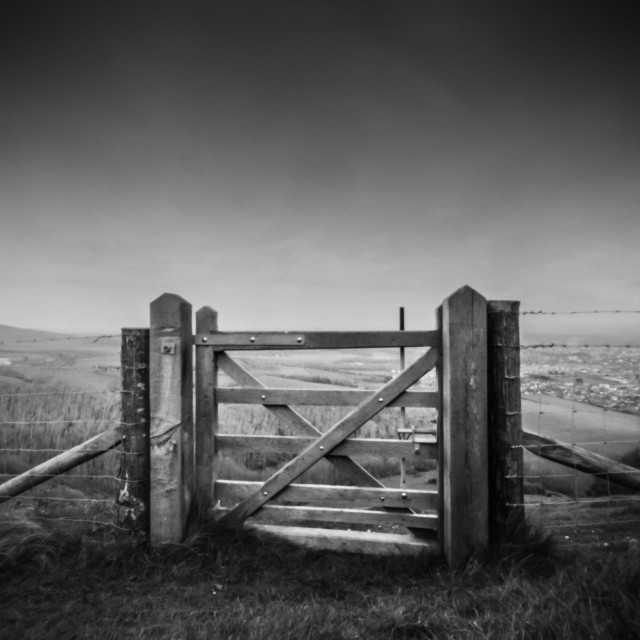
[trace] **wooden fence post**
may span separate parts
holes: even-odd
[[[196,349],[196,418],[195,441],[196,485],[196,499],[200,516],[204,516],[213,507],[214,475],[215,436],[217,432],[217,405],[215,395],[217,384],[217,358],[215,352],[212,348],[199,345]],[[217,312],[209,307],[204,307],[196,312],[196,333],[209,333],[217,331]]]
[[[491,543],[499,542],[513,535],[524,524],[523,455],[522,445],[523,441],[521,407],[519,316],[519,301],[489,301],[487,310],[488,350],[489,451],[490,505],[489,511]]]
[[[149,465],[149,329],[132,329],[122,328],[121,349],[122,419],[122,438],[118,493],[116,501],[118,506],[117,515],[117,525],[133,534],[141,543],[149,540],[149,490],[150,486]]]
[[[438,313],[442,336],[441,370],[439,374],[441,381],[442,404],[438,436],[440,455],[439,466],[441,501],[441,542],[446,561],[453,567],[461,567],[475,553],[488,545],[488,489],[487,378],[486,299],[466,285],[455,292],[444,301]]]
[[[192,336],[191,305],[179,296],[171,294],[164,294],[150,304],[150,414],[151,418],[150,437],[150,464],[151,476],[150,499],[150,535],[152,543],[179,542],[184,538],[193,496],[194,482]]]

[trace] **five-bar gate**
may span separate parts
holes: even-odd
[[[436,312],[437,327],[430,331],[353,332],[219,332],[216,312],[207,306],[197,311],[195,333],[191,329],[191,306],[181,298],[166,293],[151,304],[150,357],[151,540],[158,542],[181,539],[190,509],[213,510],[222,524],[251,526],[315,547],[378,553],[426,553],[440,550],[451,564],[459,564],[488,543],[487,378],[486,299],[466,286],[447,298]],[[234,357],[236,351],[377,348],[388,347],[426,347],[426,352],[377,390],[295,389],[268,388]],[[351,436],[386,407],[431,407],[437,409],[437,436],[420,441],[361,438]],[[354,459],[359,453],[409,459],[419,446],[421,455],[438,460],[438,485],[410,489],[386,487]],[[226,451],[269,451],[293,456],[264,482],[218,479],[220,454]],[[218,407],[222,403],[262,405],[281,420],[287,435],[268,434],[248,435],[219,432]],[[351,411],[327,430],[321,430],[291,407],[304,406],[354,406]],[[340,485],[313,485],[296,483],[302,474],[324,457],[340,473]],[[428,371],[437,370],[438,392],[411,389]],[[220,387],[218,372],[223,371],[237,386]],[[193,354],[195,347],[195,422],[193,418]],[[392,526],[405,528],[406,534],[390,533]],[[368,524],[372,531],[351,531]]]

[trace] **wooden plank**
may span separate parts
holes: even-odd
[[[548,437],[538,435],[527,431],[523,431],[523,446],[536,455],[553,461],[582,472],[597,475],[623,486],[636,490],[640,490],[640,470],[587,450],[576,445],[564,443]]]
[[[487,367],[486,300],[470,287],[462,287],[443,302],[442,309],[442,394],[442,435],[439,441],[441,446],[443,483],[442,490],[444,503],[442,516],[443,536],[443,549],[448,562],[453,567],[461,566],[474,554],[488,545],[488,460],[487,407]]]
[[[121,443],[123,430],[122,425],[117,425],[66,451],[38,465],[0,485],[0,503],[18,495],[79,465],[95,458],[116,447]]]
[[[266,504],[250,518],[250,522],[257,522],[277,524],[281,523],[324,522],[350,524],[361,524],[375,526],[402,526],[423,529],[436,530],[438,517],[436,513],[424,514],[412,514],[392,513],[375,510],[358,509],[276,505]]]
[[[339,349],[362,348],[413,347],[434,347],[439,341],[438,331],[397,331],[325,332],[290,332],[235,332],[197,333],[193,338],[195,346],[208,346],[218,350],[262,350],[285,349]]]
[[[165,293],[150,304],[150,409],[151,417],[150,440],[151,493],[150,504],[151,543],[181,542],[186,531],[187,518],[193,496],[194,472],[193,427],[192,352],[191,305],[179,296]]]
[[[364,390],[333,390],[311,389],[247,388],[219,388],[217,394],[218,403],[242,404],[283,405],[306,406],[355,406],[359,404],[369,396],[372,391]],[[416,408],[439,407],[439,394],[434,392],[406,391],[387,406],[392,407],[411,407]]]
[[[270,504],[289,504],[354,508],[364,509],[369,508],[409,508],[422,511],[437,509],[438,491],[431,486],[422,490],[394,489],[383,487],[364,487],[300,484],[292,483],[271,499]],[[215,489],[217,498],[224,502],[234,504],[247,498],[262,487],[262,482],[218,480]]]
[[[490,535],[493,543],[509,538],[523,526],[525,516],[524,501],[521,398],[520,375],[519,301],[490,301],[487,305],[488,381],[489,477],[489,521]]]
[[[422,558],[437,556],[439,552],[439,546],[433,541],[421,539],[411,534],[406,535],[387,533],[347,531],[341,530],[254,524],[247,523],[247,527],[260,534],[279,540],[284,540],[309,549],[359,554],[389,556],[412,556]]]
[[[149,430],[150,426],[149,405],[149,329],[126,329],[122,330],[121,345],[122,423],[123,432],[122,445],[123,454],[118,474],[119,478],[116,500],[117,508],[116,523],[120,530],[125,530],[136,536],[141,543],[149,539],[150,468],[149,451]]]
[[[376,415],[395,398],[418,380],[436,365],[438,355],[437,350],[431,349],[393,379],[387,383],[352,411],[295,458],[273,474],[264,484],[260,490],[236,506],[223,520],[230,525],[241,523],[267,501],[292,482],[367,421]]]
[[[213,491],[217,466],[214,462],[216,453],[214,438],[218,431],[218,408],[216,395],[217,387],[217,353],[209,349],[196,348],[196,383],[195,458],[196,471],[195,480],[195,490],[196,500],[200,513],[205,513],[214,503]],[[209,307],[203,307],[196,312],[196,331],[205,333],[216,331],[218,327],[217,312]]]
[[[428,459],[437,459],[438,448],[434,437],[430,443],[420,445],[419,454],[414,451],[415,444],[410,440],[359,438],[348,438],[334,448],[331,453],[335,455],[349,456],[356,455],[373,455],[411,458],[416,455]],[[217,451],[271,451],[296,455],[315,442],[316,438],[296,436],[245,435],[235,434],[222,434],[215,437]]]

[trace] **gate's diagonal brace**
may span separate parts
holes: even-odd
[[[383,487],[383,484],[356,462],[346,456],[332,455],[327,455],[326,459],[352,482],[358,486],[368,486]],[[319,437],[323,434],[301,415],[289,406],[279,405],[264,405],[267,410],[290,423],[299,434]],[[219,352],[218,357],[218,366],[222,370],[239,384],[250,387],[265,388],[262,383],[225,352]]]
[[[300,454],[271,476],[258,491],[234,507],[221,521],[229,525],[241,523],[270,499],[276,495],[336,446],[384,408],[398,396],[435,366],[438,358],[437,350],[431,349],[413,364],[374,393]]]

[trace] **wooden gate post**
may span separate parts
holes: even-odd
[[[120,528],[127,530],[141,542],[146,542],[149,538],[149,492],[150,488],[149,459],[149,329],[132,329],[122,328],[121,349],[122,412],[122,438],[118,493],[116,501],[118,506],[117,523]]]
[[[204,517],[213,506],[213,495],[215,479],[214,450],[218,424],[217,415],[218,406],[215,397],[218,371],[216,351],[206,346],[196,346],[196,424],[195,431],[196,497],[199,515]],[[209,307],[203,307],[196,312],[196,330],[197,334],[214,332],[218,330],[217,318],[217,312]]]
[[[150,372],[150,465],[151,479],[150,502],[150,537],[152,543],[180,542],[184,537],[194,489],[194,474],[192,338],[191,305],[179,296],[171,294],[164,294],[151,303],[149,356]]]
[[[490,533],[492,544],[513,535],[524,523],[523,462],[520,369],[519,301],[489,301],[488,306],[487,328],[488,332],[488,383],[489,419]]]
[[[487,304],[485,298],[465,285],[444,301],[438,312],[438,319],[442,334],[442,351],[439,375],[442,400],[438,424],[439,459],[439,487],[441,495],[441,542],[444,556],[451,567],[460,567],[475,553],[488,545],[488,468],[487,401]]]

